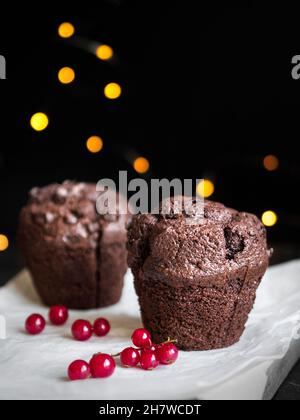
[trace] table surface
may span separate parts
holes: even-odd
[[[23,268],[23,264],[21,258],[19,254],[14,246],[10,246],[10,247],[7,251],[0,253],[0,286],[3,285],[19,271]],[[300,359],[292,370],[275,395],[274,400],[300,400]],[[280,262],[289,258],[281,258],[273,262]]]

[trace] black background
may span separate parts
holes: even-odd
[[[0,82],[1,106],[0,184],[1,192],[1,208],[0,231],[13,237],[20,206],[26,201],[27,191],[33,186],[66,179],[97,180],[103,177],[117,178],[119,170],[129,170],[129,176],[136,177],[132,167],[132,156],[143,155],[150,160],[151,170],[146,177],[187,178],[209,177],[214,180],[216,188],[213,198],[233,207],[260,214],[270,208],[278,213],[279,223],[268,231],[270,240],[297,241],[300,227],[297,201],[300,170],[297,148],[299,134],[300,82],[291,78],[291,57],[300,52],[297,10],[290,5],[278,7],[256,3],[244,3],[239,6],[204,6],[192,1],[139,2],[101,0],[96,5],[66,6],[35,5],[1,14],[1,53],[7,59],[7,79]],[[57,28],[62,21],[74,22],[77,37],[113,45],[117,59],[110,64],[58,37]],[[36,132],[29,125],[30,116],[37,111],[45,111],[51,120],[46,131]],[[92,134],[99,134],[105,142],[102,153],[92,155],[85,149],[85,141]],[[119,100],[111,101],[103,96],[103,86],[112,80],[121,84],[123,93]],[[57,71],[64,66],[74,67],[77,78],[71,85],[61,85],[57,79]],[[262,159],[268,153],[277,155],[281,161],[278,171],[268,172],[263,168]]]
[[[119,170],[129,170],[129,178],[138,176],[132,168],[133,156],[144,155],[150,160],[151,170],[144,178],[211,178],[215,184],[213,199],[234,207],[261,215],[264,210],[273,209],[278,215],[278,223],[268,230],[269,243],[275,248],[273,262],[294,258],[300,255],[299,185],[300,175],[299,141],[300,81],[291,79],[292,57],[300,53],[299,24],[299,10],[291,3],[282,3],[280,7],[271,3],[243,2],[235,5],[186,1],[154,1],[100,0],[94,6],[89,3],[40,3],[2,5],[0,20],[0,52],[7,60],[7,80],[0,80],[0,190],[0,232],[9,236],[11,247],[0,255],[0,269],[6,278],[22,264],[14,244],[19,209],[26,201],[28,190],[34,186],[70,179],[97,181],[104,177],[117,179]],[[76,39],[108,43],[115,50],[115,60],[111,63],[104,62],[76,46],[73,41],[60,39],[57,34],[58,24],[68,20],[76,26]],[[46,112],[51,121],[46,131],[36,132],[29,125],[30,116],[37,111]],[[112,80],[121,84],[123,92],[119,100],[109,101],[103,95],[103,86]],[[72,66],[76,72],[76,81],[70,85],[61,85],[57,79],[57,71],[64,66]],[[94,155],[87,152],[85,145],[86,139],[93,134],[100,135],[104,141],[103,151]],[[281,164],[276,172],[268,172],[263,168],[262,160],[267,153],[277,155]]]

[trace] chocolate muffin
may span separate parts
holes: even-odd
[[[21,210],[18,236],[21,249],[37,290],[44,303],[48,305],[63,304],[69,308],[84,309],[107,306],[115,303],[120,299],[123,283],[123,278],[127,268],[126,257],[127,259],[126,243],[127,237],[125,225],[128,216],[119,213],[115,215],[99,215],[96,210],[96,202],[97,198],[96,185],[66,181],[62,184],[54,184],[41,188],[35,188],[31,190],[28,204]],[[125,206],[124,199],[118,196],[120,205]]]
[[[186,350],[206,350],[227,347],[237,342],[243,333],[244,327],[255,300],[256,290],[268,266],[269,254],[267,247],[265,229],[256,216],[228,208],[221,204],[206,200],[202,203],[189,198],[190,211],[174,212],[180,201],[172,199],[170,214],[142,214],[133,216],[128,235],[128,262],[133,272],[136,292],[138,296],[144,325],[151,333],[156,344],[169,338],[176,339],[179,347]]]

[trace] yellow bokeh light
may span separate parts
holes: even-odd
[[[39,112],[34,114],[33,114],[30,120],[30,124],[33,129],[37,131],[41,131],[45,129],[48,125],[49,124],[49,120],[46,114],[41,112]]]
[[[103,140],[98,136],[92,136],[90,137],[89,137],[86,143],[86,146],[89,152],[93,153],[97,153],[100,152],[103,147]]]
[[[264,225],[269,227],[275,225],[277,221],[277,216],[275,212],[274,211],[268,210],[263,213],[261,219]]]
[[[0,234],[0,251],[5,251],[7,249],[9,245],[9,241],[6,235],[2,234]]]
[[[271,171],[273,171],[277,169],[279,165],[279,160],[276,156],[272,155],[267,155],[263,160],[263,164],[266,170]]]
[[[64,84],[68,84],[74,81],[75,77],[75,73],[73,69],[69,67],[64,67],[60,69],[58,73],[58,78],[60,82]]]
[[[75,32],[75,29],[73,25],[69,22],[63,22],[65,23],[61,23],[58,28],[58,33],[60,37],[64,38],[68,38],[72,36]]]
[[[113,49],[108,45],[103,45],[105,44],[101,45],[96,49],[96,55],[99,59],[104,60],[108,60],[112,58],[113,54]]]
[[[149,162],[146,158],[142,157],[139,157],[135,159],[133,163],[133,168],[134,166],[135,171],[142,174],[147,172],[148,171],[150,166]]]
[[[121,87],[119,84],[115,83],[112,82],[112,83],[107,84],[104,89],[104,95],[109,99],[117,99],[121,94]]]
[[[205,198],[210,197],[214,192],[215,187],[213,182],[207,179],[204,179],[200,181],[197,186],[197,194]]]

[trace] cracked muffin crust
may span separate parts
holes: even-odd
[[[151,331],[155,341],[160,342],[170,337],[178,340],[178,346],[187,350],[202,350],[226,347],[238,341],[242,333],[250,311],[253,306],[257,288],[268,265],[269,255],[267,246],[265,229],[257,217],[251,214],[230,209],[219,203],[206,200],[203,205],[190,198],[190,205],[194,211],[180,213],[172,211],[179,203],[173,199],[171,213],[166,215],[160,214],[156,215],[144,214],[134,216],[129,228],[128,239],[128,263],[133,272],[136,291],[139,299],[144,326]],[[204,216],[199,218],[200,213]]]
[[[127,235],[125,225],[128,217],[124,214],[110,215],[99,215],[96,210],[97,193],[95,184],[79,183],[66,181],[61,184],[54,184],[41,188],[33,188],[30,193],[28,204],[21,210],[18,236],[20,247],[25,259],[26,264],[30,271],[35,285],[44,303],[48,305],[63,304],[70,308],[82,309],[106,306],[117,302],[120,298],[123,284],[123,278],[127,268],[126,259],[127,255],[126,246]],[[118,195],[121,207],[128,204]]]

